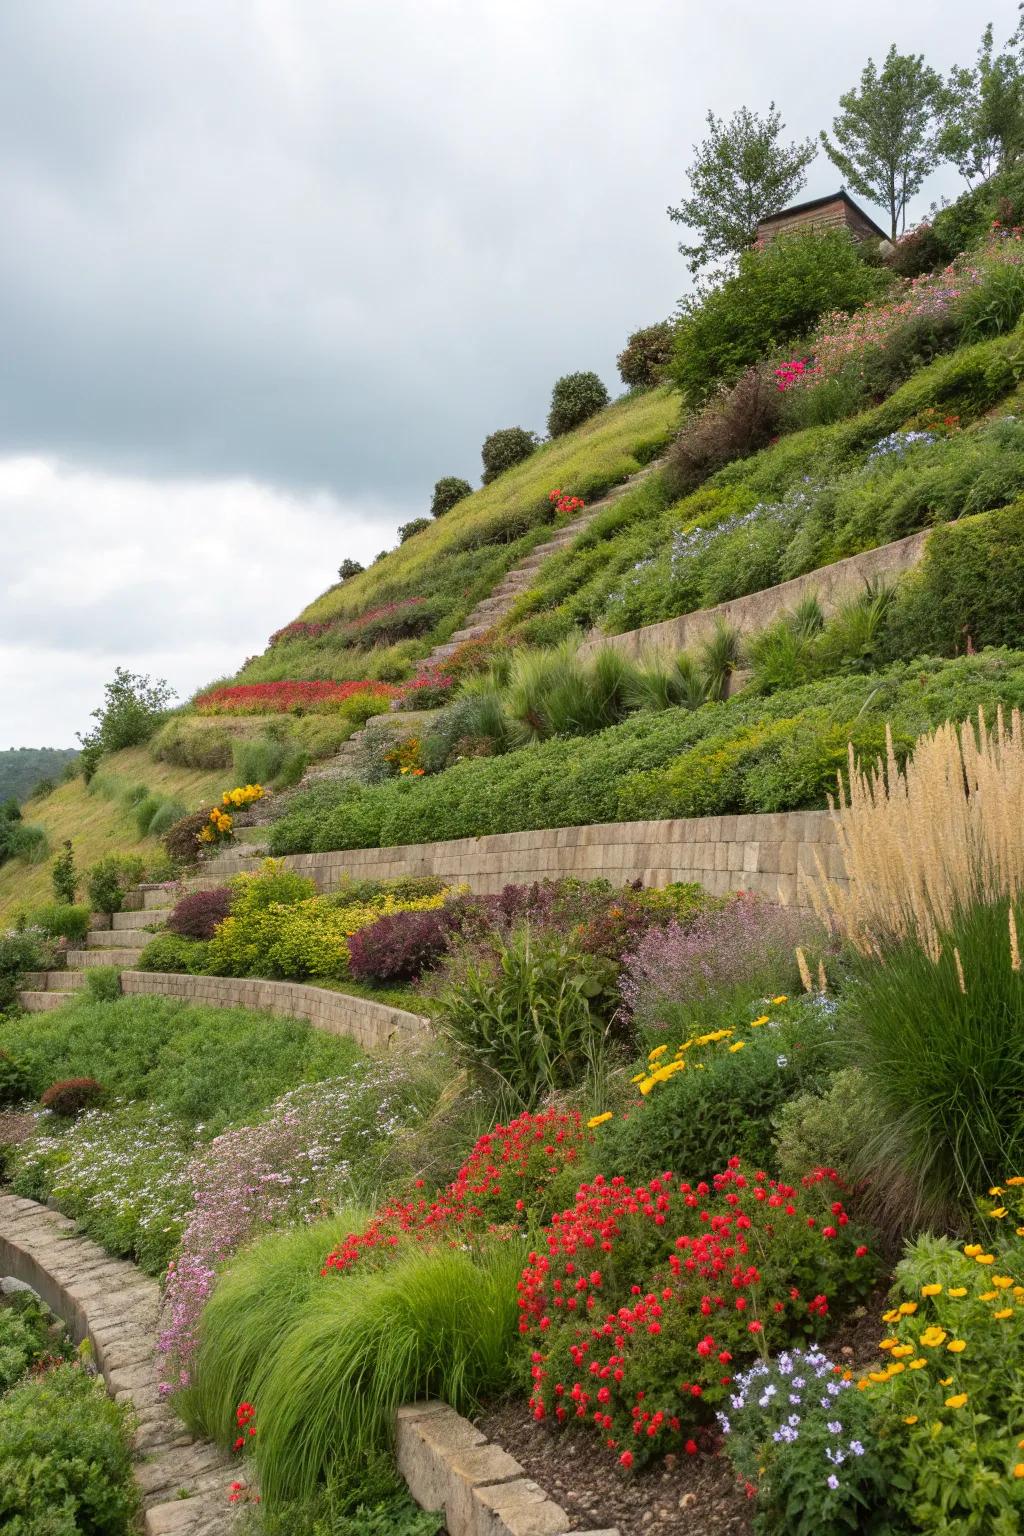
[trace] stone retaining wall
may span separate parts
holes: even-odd
[[[699,611],[616,635],[604,635],[594,630],[580,648],[584,654],[606,644],[635,658],[660,652],[678,653],[707,639],[719,623],[726,623],[741,634],[755,633],[795,607],[803,598],[816,597],[826,616],[863,590],[868,581],[892,581],[920,563],[930,530],[926,530],[899,541],[875,548],[800,576],[782,584]]]
[[[208,1443],[194,1441],[157,1389],[162,1375],[155,1349],[160,1302],[158,1285],[130,1263],[110,1257],[92,1241],[77,1234],[74,1222],[32,1201],[0,1195],[0,1275],[11,1275],[32,1287],[67,1326],[76,1344],[88,1339],[112,1397],[133,1404],[138,1418],[136,1448],[142,1458],[134,1471],[143,1495],[145,1536],[225,1536],[235,1524],[235,1510],[228,1504],[228,1484],[239,1475],[222,1450]]]
[[[345,879],[386,879],[410,875],[435,875],[453,883],[465,882],[476,892],[495,892],[507,884],[562,876],[605,877],[617,883],[640,879],[645,885],[662,886],[674,881],[697,881],[714,895],[742,889],[791,904],[800,899],[798,876],[814,873],[816,856],[830,876],[839,880],[843,873],[830,816],[824,810],[606,824],[527,831],[415,845],[288,856],[282,861],[290,868],[313,878],[322,893],[337,890]]]
[[[121,972],[122,991],[127,994],[169,996],[196,1003],[263,1011],[307,1020],[313,1027],[329,1033],[349,1036],[366,1050],[382,1050],[397,1042],[410,1041],[430,1028],[427,1018],[356,996],[311,985],[255,979],[132,971]]]

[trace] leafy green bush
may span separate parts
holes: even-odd
[[[37,928],[49,938],[64,938],[76,944],[84,939],[88,931],[91,916],[89,907],[83,905],[53,904],[33,909],[29,921],[30,926]]]
[[[27,823],[21,819],[20,812],[15,816],[0,816],[0,865],[10,859],[16,858],[29,865],[39,865],[49,855],[49,843],[45,830],[40,826]]]
[[[103,705],[92,712],[92,718],[98,723],[85,735],[80,737],[82,748],[80,761],[87,784],[95,773],[102,756],[127,748],[142,745],[152,737],[160,724],[161,718],[174,696],[174,691],[163,679],[153,680],[148,676],[136,675],[119,665],[112,681],[105,685]]]
[[[416,534],[431,526],[431,520],[426,517],[419,517],[399,526],[398,530],[399,542],[404,543]]]
[[[135,962],[135,968],[146,972],[177,973],[196,975],[209,974],[209,941],[172,933],[158,933],[148,942]]]
[[[85,993],[92,1001],[101,1003],[114,1001],[122,995],[121,974],[118,968],[112,964],[102,966],[92,966],[87,969]]]
[[[46,970],[55,962],[55,947],[40,930],[26,929],[21,931],[0,932],[0,1015],[15,1002],[24,977],[27,972]]]
[[[703,403],[721,383],[734,381],[742,371],[787,344],[807,335],[825,313],[854,310],[884,290],[891,280],[887,274],[867,264],[853,239],[844,231],[817,231],[797,236],[780,236],[762,248],[755,247],[741,253],[736,273],[701,297],[684,301],[676,330],[674,359],[669,372],[691,407]]]
[[[97,1536],[128,1536],[135,1526],[140,1500],[132,1465],[133,1415],[128,1405],[115,1403],[107,1394],[102,1381],[89,1375],[80,1364],[68,1363],[22,1381],[0,1399],[0,1525],[14,1536],[71,1536],[75,1531]]]
[[[856,1183],[860,1175],[860,1163],[866,1128],[877,1123],[879,1112],[876,1099],[862,1072],[851,1066],[834,1072],[818,1091],[803,1092],[783,1103],[774,1114],[774,1162],[784,1179],[797,1180],[812,1167],[834,1168],[848,1186]]]
[[[87,870],[85,880],[86,890],[91,910],[102,913],[113,913],[121,911],[124,895],[145,876],[145,860],[141,856],[111,853],[102,857]]]
[[[550,436],[554,438],[573,430],[606,406],[610,399],[606,386],[595,372],[578,372],[558,378],[553,388],[547,423]]]
[[[53,1314],[33,1294],[22,1292],[5,1297],[0,1309],[0,1397],[31,1368],[48,1359],[65,1358],[70,1354],[69,1340],[61,1327],[52,1332],[55,1321]]]
[[[27,1073],[13,1057],[6,1050],[0,1049],[0,1107],[6,1107],[31,1097],[31,1083]]]
[[[890,620],[890,651],[907,656],[924,651],[951,655],[972,647],[1024,643],[1024,500],[1010,506],[937,528],[929,538],[922,563],[902,587],[898,604]]]
[[[1024,655],[997,651],[951,661],[898,664],[874,676],[840,676],[763,697],[742,692],[722,704],[639,714],[591,737],[547,741],[500,757],[464,760],[432,777],[394,781],[367,789],[351,784],[324,785],[296,797],[288,813],[271,827],[271,845],[276,854],[353,847],[383,847],[544,827],[614,822],[636,814],[657,818],[680,814],[677,805],[707,804],[711,813],[791,809],[823,803],[823,789],[837,762],[845,764],[844,722],[856,722],[854,737],[864,751],[873,751],[888,718],[899,743],[946,719],[966,719],[983,704],[991,716],[998,701],[1008,708],[1024,704]],[[701,765],[707,781],[685,783],[670,771],[681,755],[717,741],[721,752],[705,751]],[[765,749],[763,766],[758,758],[758,740]]]
[[[72,841],[66,838],[62,845],[62,852],[55,857],[51,870],[51,884],[55,901],[68,905],[74,904],[78,886],[78,879]]]
[[[575,950],[563,938],[525,928],[508,938],[493,961],[471,962],[439,998],[434,1020],[471,1072],[484,1075],[512,1109],[532,1108],[550,1093],[573,1087],[599,1065],[608,1028],[607,1015],[602,1005],[609,986],[609,966]]]
[[[483,464],[482,482],[487,485],[505,471],[522,462],[534,452],[539,444],[536,434],[518,426],[495,431],[486,438],[482,446],[481,453]]]
[[[438,480],[435,484],[432,496],[430,511],[432,517],[437,518],[443,515],[453,507],[472,493],[472,487],[468,481],[456,476],[446,476]]]
[[[674,334],[673,322],[666,320],[633,332],[616,361],[620,376],[627,389],[647,389],[659,384],[672,358]]]
[[[285,1091],[301,1082],[341,1073],[360,1054],[352,1041],[318,1032],[302,1021],[243,1010],[190,1005],[166,998],[126,996],[104,1004],[80,995],[52,1014],[0,1020],[0,1043],[23,1068],[36,1096],[58,1077],[94,1076],[104,1084],[112,1098],[144,1100],[162,1105],[168,1114],[187,1124],[203,1124],[211,1135],[228,1124],[242,1123]]]

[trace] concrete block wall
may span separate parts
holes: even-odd
[[[127,994],[176,997],[189,1002],[264,1011],[307,1020],[316,1029],[351,1037],[366,1050],[379,1050],[414,1039],[430,1029],[429,1020],[397,1008],[325,988],[295,983],[242,978],[125,971],[121,973],[122,991]]]
[[[562,876],[605,877],[618,883],[640,879],[645,885],[662,886],[675,881],[697,881],[714,895],[742,889],[791,904],[800,899],[799,875],[815,873],[816,855],[829,875],[839,879],[843,874],[829,813],[823,811],[798,812],[633,822],[535,830],[424,844],[287,856],[283,862],[292,869],[313,878],[322,893],[337,891],[345,879],[387,879],[410,875],[433,875],[482,893],[498,892],[504,885]]]
[[[796,606],[803,598],[816,597],[826,616],[862,590],[870,580],[893,581],[917,565],[922,558],[930,529],[845,559],[765,590],[712,607],[610,637],[594,630],[583,643],[584,654],[606,644],[636,659],[660,652],[675,653],[706,641],[719,621],[727,624],[743,635],[756,632]]]

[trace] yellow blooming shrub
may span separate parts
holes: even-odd
[[[225,791],[222,796],[222,805],[241,809],[256,802],[264,797],[265,792],[262,786],[255,784],[248,784]]]

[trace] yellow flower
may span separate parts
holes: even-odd
[[[1004,1320],[1013,1316],[1013,1308],[1004,1308],[993,1313],[993,1317],[997,1320]]]
[[[587,1125],[589,1129],[593,1129],[613,1118],[612,1112],[604,1112],[594,1116],[588,1120]]]
[[[953,1339],[948,1343],[946,1347],[949,1352],[960,1353],[966,1348],[966,1341],[961,1339]]]
[[[899,1342],[897,1338],[889,1338],[887,1337],[880,1342],[878,1347],[884,1351],[894,1348]]]
[[[668,1047],[667,1043],[663,1043],[649,1052],[648,1060],[652,1062],[657,1060],[667,1051]]]
[[[917,1370],[923,1368],[927,1365],[927,1359],[920,1357],[909,1362],[909,1370]]]
[[[898,1321],[899,1317],[899,1313],[897,1309],[891,1309],[883,1314],[883,1321],[890,1323]]]
[[[1024,1227],[1019,1227],[1015,1229],[1016,1231],[1016,1235],[1020,1237],[1024,1237]]]
[[[961,1392],[953,1395],[945,1400],[945,1406],[954,1409],[958,1409],[965,1405],[968,1400],[968,1393]]]
[[[927,1348],[936,1347],[944,1342],[947,1337],[946,1331],[936,1325],[932,1325],[921,1335],[919,1341],[922,1346]]]
[[[1014,1478],[1019,1479],[1024,1478],[1024,1463],[1019,1463],[1014,1466],[1013,1473]]]
[[[960,1287],[950,1288],[947,1293],[950,1297],[961,1298],[967,1294],[967,1287]]]
[[[982,1246],[976,1243],[972,1243],[964,1246],[963,1253],[968,1257],[976,1257],[982,1253]]]
[[[1006,1217],[1007,1213],[1007,1209],[1004,1207],[995,1207],[989,1213],[989,1217],[997,1219],[1002,1219]]]
[[[729,1053],[734,1053],[738,1052],[744,1048],[746,1042],[739,1041],[729,1046]]]
[[[1005,1289],[1013,1286],[1013,1281],[1011,1276],[1006,1276],[992,1275],[992,1285],[1000,1289]]]
[[[1014,1296],[1019,1299],[1024,1297],[1024,1286],[1014,1284],[1013,1291]]]
[[[784,1003],[788,1000],[788,995],[782,994],[772,998],[771,1001],[773,1005],[780,1005]]]
[[[857,1383],[857,1390],[862,1391],[868,1390],[870,1386],[870,1383],[867,1378],[861,1378]]]
[[[891,1353],[894,1359],[904,1358],[908,1355],[913,1354],[914,1350],[912,1345],[908,1344],[901,1344],[892,1349]]]
[[[938,1295],[942,1292],[942,1285],[935,1283],[923,1285],[920,1293],[926,1297]]]
[[[980,1294],[978,1299],[987,1302],[998,1298],[998,1292],[994,1290],[990,1290]]]
[[[982,1265],[989,1265],[994,1263],[996,1257],[992,1254],[986,1254],[982,1253],[975,1256],[975,1261]]]
[[[900,1374],[905,1370],[905,1366],[900,1360],[891,1364],[888,1368],[888,1373],[890,1377]]]
[[[918,1415],[909,1415],[904,1417],[903,1422],[907,1425],[912,1425],[918,1422]]]
[[[902,1316],[910,1316],[917,1312],[917,1303],[912,1301],[907,1301],[900,1304],[898,1311]]]
[[[643,1096],[649,1095],[655,1085],[657,1080],[653,1077],[648,1077],[639,1083],[639,1090]]]
[[[876,1383],[883,1383],[889,1380],[888,1372],[884,1371],[869,1372],[869,1380]]]
[[[1000,1196],[1003,1192],[1003,1188],[999,1186],[992,1186],[988,1192],[989,1196],[994,1197]]]
[[[947,1378],[941,1378],[939,1384],[944,1387],[951,1385],[953,1381],[952,1376]]]
[[[770,1020],[768,1015],[762,1015],[751,1021],[751,1027],[759,1027],[767,1024]]]
[[[630,1082],[637,1083],[642,1083],[647,1073],[642,1072],[638,1072],[636,1077],[630,1078]]]

